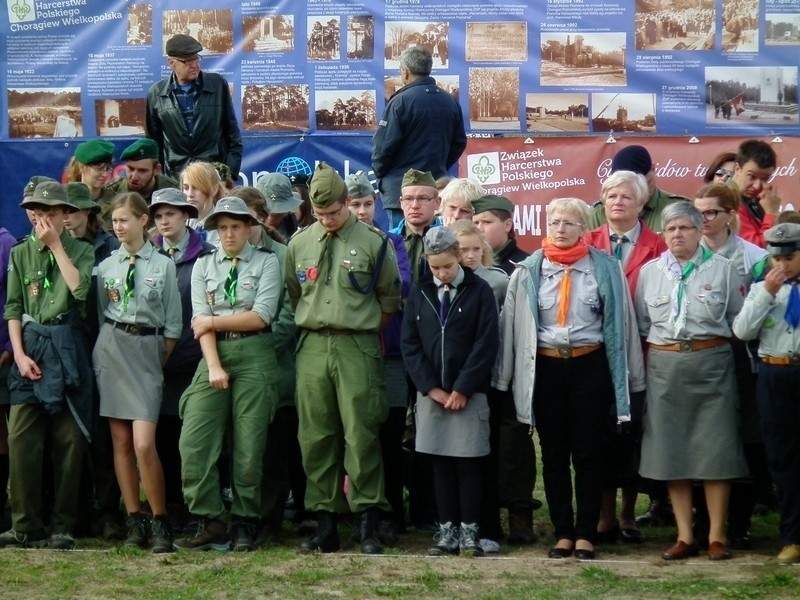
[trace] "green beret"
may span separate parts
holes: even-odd
[[[85,165],[90,165],[112,161],[115,148],[114,144],[105,140],[99,139],[92,139],[79,144],[76,148],[74,154],[74,158],[79,162]]]
[[[27,184],[25,185],[23,193],[23,198],[27,198],[32,196],[36,187],[41,183],[46,181],[50,181],[54,182],[57,180],[46,176],[36,175],[31,177]]]
[[[413,169],[409,169],[404,175],[401,184],[401,188],[408,186],[426,186],[436,188],[436,184],[435,180],[430,172],[424,172]]]
[[[347,197],[347,188],[343,180],[334,169],[329,166],[324,162],[320,162],[317,167],[311,179],[309,193],[312,204],[317,207],[322,208],[343,200]]]
[[[472,207],[475,215],[491,210],[500,210],[513,215],[514,211],[514,203],[506,197],[494,195],[485,195],[471,202]]]
[[[203,50],[203,46],[194,38],[188,35],[182,34],[176,34],[168,40],[165,47],[167,56],[181,58],[191,56],[197,54]]]
[[[149,138],[140,138],[126,148],[120,157],[122,161],[149,159],[159,160],[159,150],[155,141]]]
[[[81,210],[90,209],[99,212],[100,208],[99,204],[91,199],[90,191],[87,185],[79,182],[70,182],[64,186],[68,202],[75,206]]]
[[[764,233],[764,238],[767,244],[766,249],[770,254],[782,256],[790,255],[800,250],[800,224],[796,223],[782,223],[771,228]]]
[[[73,211],[79,210],[78,207],[68,201],[66,192],[64,186],[55,181],[45,181],[37,185],[32,195],[24,199],[20,206],[27,209],[34,209],[41,206],[50,207],[63,206]]]

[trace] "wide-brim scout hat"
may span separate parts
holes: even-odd
[[[218,218],[222,216],[241,217],[246,217],[250,225],[260,225],[259,221],[250,213],[244,200],[234,197],[223,197],[217,203],[212,213],[203,221],[203,226],[205,230],[216,230]]]
[[[298,193],[293,191],[291,181],[289,177],[281,173],[265,173],[257,180],[256,187],[264,196],[266,200],[269,212],[275,214],[288,213],[293,211],[300,207],[302,203],[302,198]]]
[[[74,154],[74,158],[83,165],[90,165],[112,162],[115,149],[114,144],[106,140],[98,139],[92,139],[79,144],[76,148]]]
[[[771,228],[764,233],[764,238],[766,242],[766,249],[771,255],[785,256],[790,255],[800,250],[800,224],[796,223],[782,223]]]
[[[90,191],[87,185],[80,182],[70,182],[64,186],[68,202],[75,206],[80,210],[91,210],[98,213],[101,209],[98,203],[91,199]]]
[[[41,183],[47,181],[54,182],[58,182],[51,177],[39,175],[33,175],[29,180],[25,186],[23,192],[23,198],[28,198],[32,196],[36,187]]]
[[[36,186],[32,196],[25,198],[20,205],[21,207],[32,210],[38,207],[51,207],[62,206],[68,209],[72,212],[76,212],[80,209],[68,201],[65,187],[54,181],[45,181]]]
[[[177,208],[188,214],[192,218],[197,218],[199,214],[198,208],[188,202],[186,196],[180,190],[173,188],[165,188],[154,191],[152,195],[152,200],[149,209],[150,216],[153,217],[158,207],[166,205],[172,206]]]

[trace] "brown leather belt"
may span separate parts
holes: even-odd
[[[603,344],[596,344],[587,346],[572,348],[568,347],[564,348],[537,348],[537,354],[549,357],[565,359],[574,358],[586,355],[595,351],[601,348]]]
[[[325,336],[352,335],[359,335],[364,334],[369,332],[360,331],[349,329],[342,329],[325,327],[314,330],[308,330],[317,334]]]
[[[706,340],[690,341],[686,341],[662,345],[650,343],[648,347],[658,350],[677,352],[690,352],[708,349],[720,346],[729,343],[728,338],[720,337],[717,337]]]
[[[793,354],[786,356],[764,356],[760,357],[761,361],[767,365],[780,366],[800,366],[800,354]]]

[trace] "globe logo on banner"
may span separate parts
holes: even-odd
[[[306,181],[312,174],[312,168],[306,161],[298,157],[292,156],[281,160],[277,166],[275,172],[287,175],[293,183],[297,180]]]
[[[501,184],[499,156],[499,152],[488,152],[468,156],[467,163],[469,176],[473,177],[478,180],[481,184]]]
[[[35,12],[31,3],[26,0],[7,0],[7,5],[10,22],[18,22],[35,21]]]

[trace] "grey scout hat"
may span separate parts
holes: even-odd
[[[154,191],[152,195],[152,201],[149,207],[151,218],[159,206],[168,205],[178,208],[186,213],[192,218],[197,218],[199,213],[197,207],[188,203],[185,195],[180,190],[173,188],[165,188]]]
[[[217,221],[220,216],[242,217],[246,217],[250,225],[261,225],[249,211],[244,200],[234,197],[223,197],[217,203],[213,211],[205,220],[203,224],[204,229],[209,230],[214,230],[217,226]]]
[[[452,231],[447,226],[437,226],[428,230],[423,239],[424,251],[426,255],[432,255],[441,254],[457,244],[457,239]]]
[[[292,190],[292,183],[288,176],[281,173],[265,173],[257,180],[256,185],[257,189],[264,195],[270,213],[279,214],[291,212],[299,208],[302,203],[302,199],[300,195]]]
[[[374,195],[374,189],[367,175],[362,171],[357,171],[359,172],[348,175],[345,179],[345,185],[347,186],[349,197],[357,199],[369,197]]]

